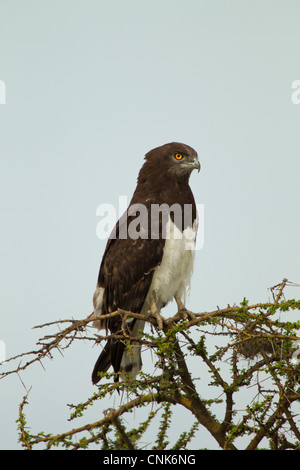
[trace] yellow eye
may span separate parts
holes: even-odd
[[[177,153],[176,152],[175,157],[177,160],[181,160],[183,157],[183,155],[179,153]]]

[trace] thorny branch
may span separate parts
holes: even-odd
[[[48,326],[59,325],[63,323],[72,323],[68,327],[58,332],[51,335],[47,335],[39,339],[36,345],[41,345],[40,349],[35,350],[17,355],[6,360],[6,363],[32,355],[35,357],[24,364],[19,364],[16,369],[0,373],[0,380],[8,375],[21,372],[34,363],[47,357],[52,358],[51,351],[56,350],[60,351],[67,348],[61,344],[65,340],[80,339],[79,333],[86,332],[86,327],[95,320],[90,317],[82,320],[59,320],[39,325],[33,327],[33,329],[40,329]],[[234,319],[234,314],[242,309],[237,306],[229,306],[223,309],[218,309],[211,312],[193,313],[194,317],[192,320],[187,320],[185,327],[189,328],[207,321],[215,317],[229,318]],[[158,323],[155,318],[124,310],[119,309],[114,312],[102,316],[103,319],[110,318],[119,315],[142,320],[158,328]],[[164,330],[166,332],[182,319],[181,313],[177,312],[172,318],[165,319]],[[85,336],[82,338],[85,340],[91,340],[97,342],[108,339],[109,335],[96,335],[92,338]],[[248,311],[254,310],[260,307],[262,304],[254,304],[246,307]],[[276,303],[266,303],[263,307],[272,307]],[[294,336],[290,339],[300,340],[299,336]],[[234,329],[234,327],[228,325],[228,328]],[[138,338],[133,338],[137,341],[141,340]]]
[[[154,377],[143,374],[134,381],[115,383],[102,383],[95,394],[84,403],[76,406],[71,419],[81,415],[88,406],[117,390],[126,392],[128,398],[134,396],[117,409],[111,409],[99,420],[54,436],[45,434],[31,435],[26,431],[24,409],[27,402],[27,394],[20,406],[19,419],[20,440],[25,448],[30,448],[43,442],[47,448],[57,445],[75,449],[87,447],[91,444],[101,444],[103,448],[135,448],[139,437],[150,424],[153,417],[150,412],[147,422],[141,424],[139,429],[128,432],[122,421],[122,416],[134,408],[155,403],[182,406],[194,416],[198,424],[205,427],[223,449],[237,449],[236,441],[241,437],[249,436],[246,448],[257,449],[261,442],[267,441],[270,447],[276,449],[300,449],[299,409],[300,389],[300,367],[291,362],[293,341],[299,341],[300,322],[283,321],[280,317],[281,313],[300,310],[300,302],[293,300],[283,301],[284,287],[294,284],[285,279],[271,290],[274,302],[249,304],[245,299],[239,306],[235,305],[209,312],[194,313],[186,311],[182,305],[175,315],[161,322],[156,318],[118,309],[104,317],[108,318],[119,315],[143,320],[154,328],[157,334],[146,334],[140,338],[132,338],[151,349],[159,357],[156,365],[163,373]],[[70,346],[74,340],[82,339],[97,342],[108,339],[108,335],[89,335],[89,325],[94,320],[89,316],[82,320],[60,320],[33,327],[37,329],[68,324],[66,328],[38,339],[39,349],[17,355],[6,362],[28,359],[25,363],[20,362],[13,370],[1,372],[0,378],[23,371],[37,361],[42,362],[47,357],[52,358],[55,350],[62,351]],[[211,376],[211,386],[218,391],[217,396],[204,399],[189,366],[189,356],[195,356],[199,362],[199,368],[205,366]],[[248,390],[255,386],[257,391],[243,412],[236,409],[235,403],[240,391]],[[176,445],[185,447],[197,431],[195,424],[189,432],[182,433]],[[226,344],[216,344],[216,352],[208,352],[208,337],[227,338]],[[222,416],[216,417],[213,409],[225,400]],[[165,427],[171,414],[169,407],[162,418]],[[84,434],[89,435],[74,443],[74,437]],[[119,334],[118,337],[128,341],[128,335]],[[103,374],[109,381],[113,374]],[[117,437],[113,440],[110,434],[114,431]],[[248,367],[243,366],[248,360]]]

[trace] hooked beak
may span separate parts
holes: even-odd
[[[191,162],[191,167],[192,165],[193,169],[197,169],[199,174],[201,166],[199,161],[197,157]]]

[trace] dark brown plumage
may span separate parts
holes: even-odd
[[[179,143],[170,143],[149,151],[145,157],[145,162],[138,175],[137,186],[126,212],[117,223],[108,241],[102,258],[94,300],[94,317],[99,319],[94,321],[94,326],[104,328],[112,333],[120,332],[122,325],[122,319],[118,316],[109,319],[104,323],[100,317],[119,308],[134,312],[147,314],[150,307],[150,295],[155,297],[156,306],[159,311],[177,292],[171,292],[166,298],[160,293],[162,282],[157,280],[158,287],[155,289],[154,273],[161,267],[164,258],[166,241],[164,237],[166,226],[166,219],[160,214],[154,221],[150,214],[154,204],[161,205],[167,205],[166,210],[175,203],[183,209],[185,204],[189,204],[192,209],[192,224],[196,218],[196,207],[193,195],[188,183],[190,174],[194,168],[200,170],[196,152],[189,146]],[[140,347],[137,346],[136,358],[126,355],[125,343],[112,337],[107,343],[100,355],[95,365],[92,376],[92,380],[95,385],[99,380],[98,372],[105,371],[112,365],[115,372],[126,372],[135,375],[141,366]],[[135,336],[143,326],[139,321],[133,320],[127,324],[129,333]],[[171,211],[170,218],[179,227],[181,231],[188,226],[189,221],[182,219],[179,224]],[[176,266],[167,266],[167,274],[175,276]],[[180,290],[178,286],[185,284],[185,279],[179,279],[174,289]],[[135,227],[138,236],[133,238],[129,228]],[[135,210],[139,205],[143,205],[141,212]],[[142,211],[146,216],[141,217]],[[164,291],[169,290],[166,285]]]

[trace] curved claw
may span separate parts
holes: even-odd
[[[163,330],[163,323],[167,323],[166,322],[165,318],[161,315],[157,308],[156,303],[153,299],[152,299],[150,303],[150,308],[148,312],[151,315],[156,319],[158,327],[161,330]]]
[[[187,309],[178,295],[175,295],[174,297],[177,304],[178,309],[178,313],[182,318],[184,320],[189,320],[187,319],[193,320],[196,318],[195,314]]]

